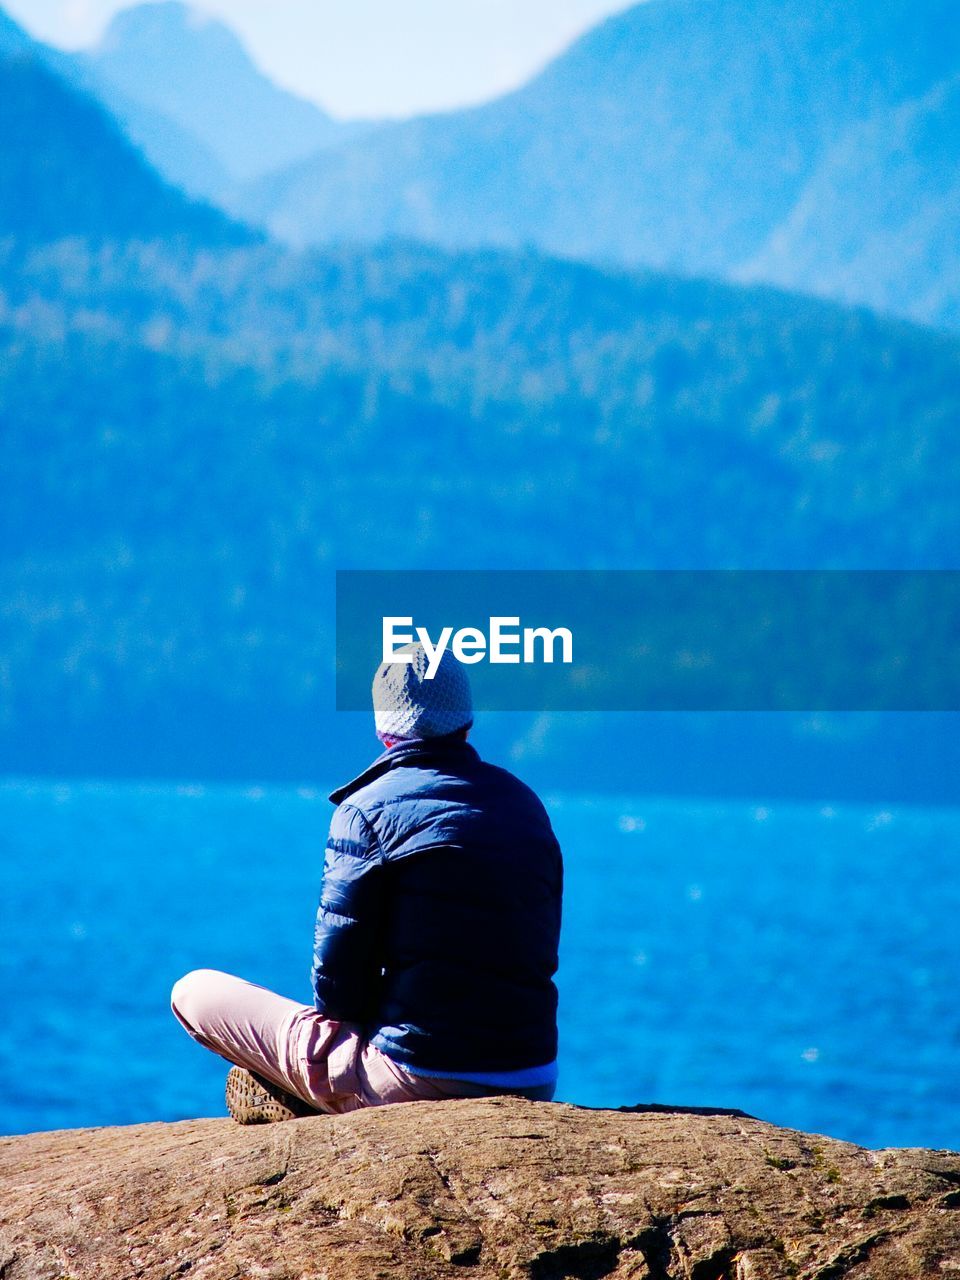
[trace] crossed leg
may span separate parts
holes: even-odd
[[[357,1025],[329,1019],[313,1009],[232,975],[206,969],[191,972],[176,983],[170,996],[173,1012],[190,1035],[200,1044],[230,1062],[269,1081],[317,1111],[337,1113],[390,1103],[484,1096],[513,1092],[537,1101],[553,1098],[553,1085],[511,1090],[456,1079],[423,1077],[410,1072],[364,1040]]]
[[[325,1018],[315,1010],[242,979],[214,970],[195,970],[182,978],[172,987],[171,1008],[192,1039],[227,1060],[269,1080],[317,1110],[334,1112],[349,1109],[352,1091],[348,1081],[362,1043],[352,1026]]]

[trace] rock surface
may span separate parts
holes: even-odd
[[[375,1278],[493,1280],[777,1280],[781,1277],[864,1280],[960,1276],[960,1155],[918,1150],[867,1151],[852,1145],[777,1128],[735,1113],[693,1113],[663,1110],[599,1111],[512,1099],[488,1099],[397,1106],[243,1130],[226,1119],[41,1134],[0,1140],[0,1277],[4,1280],[112,1280],[173,1277],[368,1280]]]

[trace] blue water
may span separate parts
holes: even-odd
[[[870,1144],[960,1147],[960,928],[960,811],[806,807],[559,796],[548,802],[566,857],[567,881],[561,971],[561,1098],[597,1106],[643,1102],[736,1106],[772,1121]],[[3,877],[3,944],[0,953],[0,1133],[222,1114],[223,1064],[191,1043],[168,1013],[168,990],[178,975],[198,965],[224,968],[308,1001],[309,948],[329,805],[320,791],[34,784],[0,781],[0,867]]]

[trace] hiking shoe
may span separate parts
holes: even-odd
[[[244,1125],[274,1123],[319,1113],[298,1098],[263,1078],[243,1068],[235,1066],[229,1072],[226,1080],[225,1097],[228,1113],[238,1123]]]

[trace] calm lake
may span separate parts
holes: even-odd
[[[561,1074],[558,1098],[608,1107],[641,1102],[735,1106],[770,1121],[865,1143],[960,1148],[960,856],[960,810],[799,806],[558,795],[546,797],[565,855],[567,873],[561,971]],[[330,806],[323,790],[36,783],[0,781],[0,865],[3,875],[2,1007],[0,1133],[222,1114],[223,1064],[190,1042],[168,1013],[168,990],[181,972],[207,966],[232,971],[308,1002],[311,935]]]

